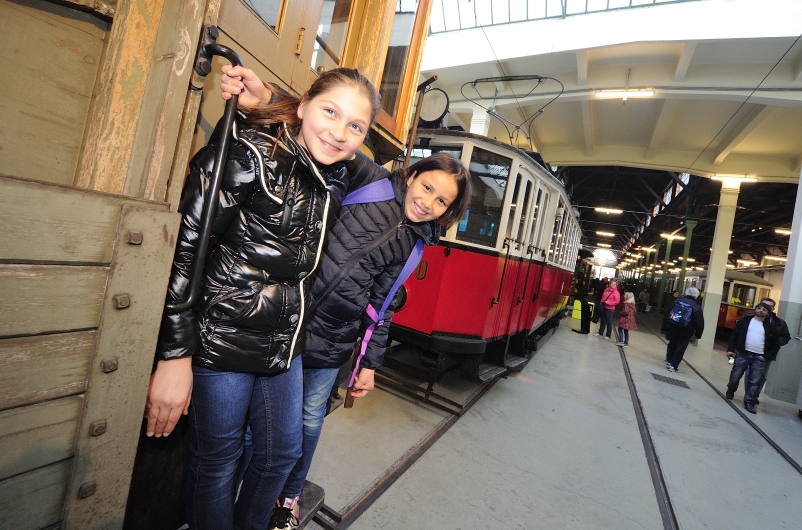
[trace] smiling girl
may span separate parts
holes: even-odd
[[[149,390],[147,406],[148,436],[169,435],[182,413],[189,414],[190,457],[186,494],[188,523],[193,530],[265,529],[275,501],[302,449],[302,373],[296,345],[307,308],[307,281],[320,259],[323,235],[346,193],[387,173],[357,151],[378,111],[380,98],[370,82],[353,69],[335,69],[321,76],[300,100],[274,90],[268,105],[254,109],[229,132],[216,130],[207,145],[193,158],[179,208],[183,215],[167,297],[168,302],[184,299],[198,245],[198,230],[216,146],[222,134],[232,134],[213,229],[212,249],[206,261],[201,300],[193,310],[164,315],[157,348],[157,362]],[[235,477],[243,449],[245,426],[252,428],[253,451],[235,504]]]
[[[459,160],[446,153],[438,153],[390,175],[394,197],[389,200],[344,206],[340,216],[327,237],[320,266],[316,272],[312,290],[313,302],[299,347],[303,348],[303,452],[289,477],[276,506],[268,530],[289,530],[298,526],[298,501],[322,428],[328,398],[341,366],[348,362],[356,342],[374,322],[366,310],[369,306],[379,310],[405,265],[418,239],[429,245],[438,244],[441,224],[448,226],[463,217],[471,195],[469,173]],[[388,338],[389,326],[395,307],[391,303],[382,318],[382,324],[375,327],[366,346],[352,388],[352,397],[363,397],[374,387],[374,373],[382,362]]]

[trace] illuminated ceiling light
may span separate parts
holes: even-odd
[[[775,233],[777,233],[783,235],[791,235],[791,233],[792,233],[790,229],[775,229]]]
[[[786,257],[778,256],[764,256],[764,258],[768,260],[783,261],[783,262],[787,261],[787,258]]]
[[[685,236],[674,235],[674,234],[661,233],[660,236],[663,238],[674,240],[674,239],[679,240],[686,240]]]
[[[595,211],[608,214],[619,214],[623,213],[623,210],[617,209],[607,208],[597,207],[596,206]]]
[[[754,261],[747,260],[741,259],[736,259],[737,264],[738,263],[742,263],[745,266],[757,265],[758,263]]]
[[[597,246],[600,247],[607,248],[611,248],[611,246],[610,244],[598,243]]]
[[[714,180],[725,181],[752,182],[757,182],[757,178],[746,175],[724,174],[715,174],[710,178]]]
[[[600,231],[596,231],[596,234],[601,236],[610,237],[615,237],[615,234],[613,233]]]
[[[595,97],[602,99],[622,99],[625,101],[629,98],[646,98],[654,96],[655,91],[651,89],[644,89],[630,90],[602,90],[595,92]]]
[[[735,266],[731,264],[727,263],[729,264],[726,264],[726,268],[735,268]]]

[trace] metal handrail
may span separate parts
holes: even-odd
[[[231,130],[236,116],[238,96],[233,94],[226,104],[224,114],[222,119],[221,138],[216,150],[213,170],[204,204],[199,235],[199,241],[193,262],[190,280],[184,300],[166,303],[165,312],[169,314],[174,314],[189,309],[196,303],[208,249],[212,226],[218,203],[218,197],[222,180],[223,169],[231,136]],[[227,59],[235,66],[242,66],[242,61],[238,54],[228,47],[218,44],[206,44],[205,51],[208,56],[218,55]]]

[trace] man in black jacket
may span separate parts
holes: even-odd
[[[727,399],[733,399],[741,378],[748,368],[749,373],[745,381],[745,393],[744,400],[746,411],[756,414],[755,405],[760,389],[759,382],[770,362],[774,361],[780,348],[791,340],[786,323],[774,314],[775,301],[769,298],[764,298],[756,305],[754,313],[747,314],[737,321],[729,341],[727,356],[735,358],[726,393]]]

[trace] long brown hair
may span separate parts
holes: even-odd
[[[297,110],[302,101],[312,99],[328,91],[343,86],[351,87],[363,95],[369,102],[371,106],[371,119],[370,126],[374,123],[381,105],[379,93],[370,81],[355,69],[347,68],[337,68],[325,72],[316,80],[302,98],[299,98],[287,93],[272,83],[266,84],[272,95],[269,105],[248,109],[242,109],[250,123],[261,124],[286,123],[291,130],[300,127],[301,121],[297,115]]]
[[[457,196],[440,218],[441,223],[447,227],[453,223],[462,219],[468,207],[472,193],[472,188],[469,171],[456,157],[444,152],[437,152],[415,163],[405,170],[400,171],[399,176],[405,182],[413,172],[416,177],[426,172],[439,170],[453,176],[458,189]]]

